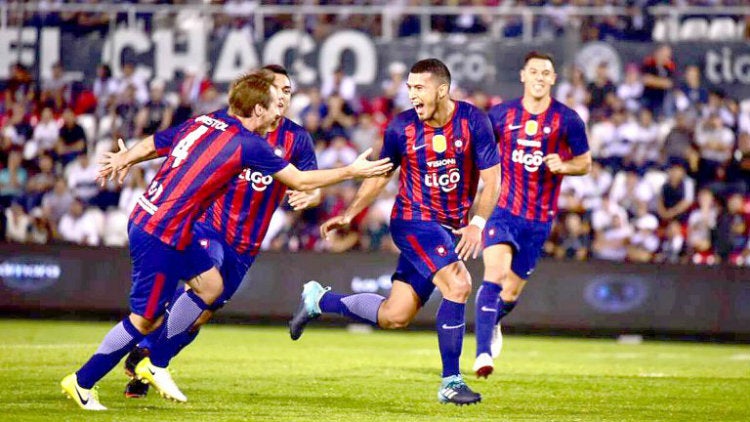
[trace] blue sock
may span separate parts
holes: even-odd
[[[153,346],[158,340],[162,332],[167,325],[163,322],[157,329],[147,335],[138,343],[137,347],[151,350]],[[176,290],[172,298],[169,303],[170,308],[185,291],[183,287],[179,286]],[[170,311],[168,309],[167,313]]]
[[[447,377],[460,374],[459,362],[465,329],[465,304],[453,302],[447,299],[443,299],[437,313],[436,317],[438,340],[443,366],[442,377]]]
[[[513,301],[504,302],[501,297],[498,304],[498,311],[496,320],[496,324],[500,322],[502,318],[511,312],[517,304],[517,300]]]
[[[90,389],[102,378],[116,366],[119,362],[143,336],[133,325],[130,321],[128,317],[126,317],[106,334],[99,347],[94,354],[76,373],[78,384],[83,388]]]
[[[172,306],[163,324],[165,327],[157,341],[152,346],[150,357],[152,364],[158,367],[164,368],[168,366],[172,357],[175,356],[184,345],[186,340],[185,334],[188,332],[202,312],[208,308],[207,304],[191,290],[188,290],[177,299]]]
[[[492,335],[493,330],[496,323],[496,317],[498,313],[498,303],[500,300],[499,295],[502,289],[501,285],[486,281],[484,281],[478,290],[476,295],[475,326],[477,347],[476,354],[478,356],[483,353],[490,354]]]
[[[383,296],[371,293],[363,293],[348,295],[343,295],[328,291],[322,296],[319,303],[322,312],[329,313],[335,313],[349,318],[355,321],[369,324],[374,326],[378,326],[378,311],[380,306],[385,299]]]

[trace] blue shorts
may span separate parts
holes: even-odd
[[[544,243],[550,234],[552,223],[543,223],[530,220],[517,216],[502,208],[496,208],[486,225],[483,235],[485,248],[491,246],[499,244],[509,244],[513,249],[513,255],[511,269],[516,275],[525,280],[531,275],[535,268],[542,251]]]
[[[442,268],[460,260],[455,252],[456,238],[449,229],[436,222],[420,221],[392,220],[390,227],[391,234],[394,242],[401,252],[396,270],[391,280],[399,280],[410,284],[420,298],[422,306],[427,302],[435,288],[432,278]]]
[[[213,264],[220,272],[223,279],[223,291],[221,295],[208,309],[215,311],[219,309],[225,305],[237,291],[245,276],[254,261],[255,257],[246,255],[240,255],[232,248],[226,244],[224,236],[207,226],[198,223],[194,226],[193,233],[202,248],[207,251]]]
[[[213,265],[206,251],[200,247],[196,239],[184,250],[180,251],[164,243],[158,238],[147,233],[141,228],[134,224],[130,224],[128,232],[132,265],[132,284],[129,299],[130,308],[132,312],[149,320],[155,319],[164,314],[167,304],[172,297],[180,280],[188,280],[210,269]]]

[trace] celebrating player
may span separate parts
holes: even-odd
[[[176,349],[159,349],[154,347],[164,327],[163,325],[149,335],[133,349],[125,361],[125,372],[133,377],[126,387],[125,396],[131,398],[144,397],[150,385],[138,378],[150,379],[146,358],[156,367],[167,367],[171,359],[196,338],[200,327],[231,299],[254,261],[268,228],[272,215],[283,199],[287,189],[285,185],[274,182],[271,176],[248,168],[230,182],[229,190],[212,205],[195,225],[194,234],[201,245],[207,248],[215,267],[221,272],[224,284],[222,294],[196,321],[179,342],[175,342]],[[318,169],[312,139],[305,129],[283,116],[271,129],[265,139],[275,153],[302,170]],[[263,68],[274,72],[274,85],[280,93],[282,117],[287,110],[290,102],[292,89],[290,79],[286,69],[277,65],[270,65]],[[292,191],[289,198],[290,204],[297,210],[317,205],[320,201],[320,190],[316,189],[310,192]],[[178,288],[172,301],[187,293]]]
[[[477,357],[473,368],[477,375],[487,377],[494,369],[493,359],[499,355],[502,346],[501,319],[512,311],[525,284],[535,267],[545,241],[549,234],[556,211],[560,184],[564,175],[585,175],[591,167],[591,159],[584,124],[576,112],[551,97],[550,92],[556,78],[552,56],[532,51],[526,57],[520,75],[524,88],[524,97],[492,107],[489,113],[502,158],[501,191],[497,206],[485,228],[484,280],[476,294],[476,321]]]
[[[302,295],[302,303],[290,322],[290,336],[295,340],[301,336],[306,324],[324,312],[341,314],[354,320],[389,329],[405,327],[429,298],[436,286],[444,296],[436,316],[439,347],[443,363],[442,382],[437,398],[441,403],[469,404],[481,401],[481,395],[472,391],[460,375],[459,362],[465,328],[465,304],[471,291],[470,275],[461,260],[477,257],[482,247],[482,230],[497,201],[499,184],[499,158],[490,123],[485,114],[470,104],[449,99],[450,74],[446,66],[437,59],[426,59],[413,64],[406,85],[414,108],[397,115],[386,130],[381,156],[400,166],[399,191],[391,216],[391,235],[401,252],[388,299],[372,293],[342,295],[329,291],[313,280],[305,284]],[[344,213],[325,222],[321,227],[321,233],[325,238],[331,231],[347,227],[353,218],[372,203],[389,181],[388,175],[366,180]],[[480,177],[485,185],[474,216],[469,223],[468,216]]]
[[[157,341],[157,346],[173,349],[205,309],[212,305],[222,292],[222,278],[209,256],[192,234],[194,221],[226,190],[230,181],[248,168],[267,174],[297,190],[309,190],[351,178],[377,175],[391,170],[392,165],[385,160],[369,162],[362,154],[351,166],[330,170],[302,172],[275,153],[265,140],[252,131],[265,135],[281,117],[279,95],[273,84],[273,73],[264,70],[239,78],[229,92],[229,108],[194,118],[181,125],[148,137],[129,150],[125,150],[121,140],[121,151],[104,155],[100,172],[102,179],[116,176],[121,183],[131,165],[160,155],[166,159],[130,217],[129,228],[130,251],[133,266],[130,299],[131,313],[108,333],[95,353],[78,371],[67,376],[61,382],[62,390],[82,408],[88,410],[105,410],[93,388],[96,382],[109,372],[131,348],[163,322],[166,327]],[[174,383],[167,369],[148,364],[149,380],[164,396],[177,400],[184,399],[180,392],[169,389]],[[171,304],[169,315],[164,319],[165,305],[176,289],[179,280],[194,280],[190,291]]]

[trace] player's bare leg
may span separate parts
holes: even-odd
[[[438,400],[442,403],[452,403],[458,405],[472,404],[481,401],[481,395],[472,391],[465,382],[460,372],[459,364],[465,329],[465,305],[471,292],[471,277],[463,262],[459,261],[442,268],[433,276],[433,282],[442,293],[443,299],[436,315],[436,320],[438,339],[443,366],[441,387],[438,391]]]
[[[508,244],[502,243],[486,247],[483,252],[484,272],[483,282],[477,291],[475,305],[475,326],[477,346],[476,351],[476,358],[473,369],[477,376],[487,378],[494,370],[494,364],[493,360],[499,353],[491,353],[491,346],[493,342],[494,332],[498,330],[497,325],[498,303],[500,299],[500,295],[511,271],[511,265],[513,257],[513,248]]]
[[[398,329],[407,327],[414,318],[421,307],[420,300],[412,286],[402,281],[394,280],[389,296],[383,301],[378,311],[378,327],[385,329]]]

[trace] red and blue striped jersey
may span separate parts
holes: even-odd
[[[240,175],[233,178],[226,193],[210,206],[201,219],[205,223],[216,232],[222,234],[227,244],[239,254],[257,255],[270,223],[271,217],[276,209],[281,203],[287,190],[287,186],[274,180],[270,174],[252,166],[244,169]],[[277,156],[282,157],[303,171],[317,170],[317,163],[312,139],[305,129],[285,117],[276,130],[268,134],[266,140]]]
[[[475,196],[479,179],[479,170],[483,170],[498,164],[500,160],[490,123],[485,113],[469,103],[455,100],[454,114],[444,127],[432,127],[419,120],[415,111],[411,109],[398,114],[386,129],[380,158],[389,157],[396,167],[400,165],[399,190],[391,215],[391,219],[433,221],[455,228],[465,226],[468,222],[468,213]]]
[[[158,155],[167,157],[144,194],[138,200],[136,206],[130,217],[130,221],[163,242],[180,250],[184,249],[192,240],[192,226],[201,214],[221,195],[226,192],[229,182],[249,166],[266,174],[273,174],[285,168],[290,163],[275,155],[273,150],[263,138],[249,131],[236,119],[228,115],[226,110],[220,110],[191,119],[180,125],[155,134],[154,141]]]
[[[553,99],[547,110],[536,116],[525,111],[520,98],[497,105],[490,109],[489,114],[502,158],[501,167],[501,190],[497,206],[509,211],[514,215],[530,220],[544,222],[551,221],[557,210],[557,203],[562,176],[554,174],[544,165],[542,160],[547,154],[558,153],[563,160],[586,153],[589,149],[584,123],[576,112],[563,104]]]

